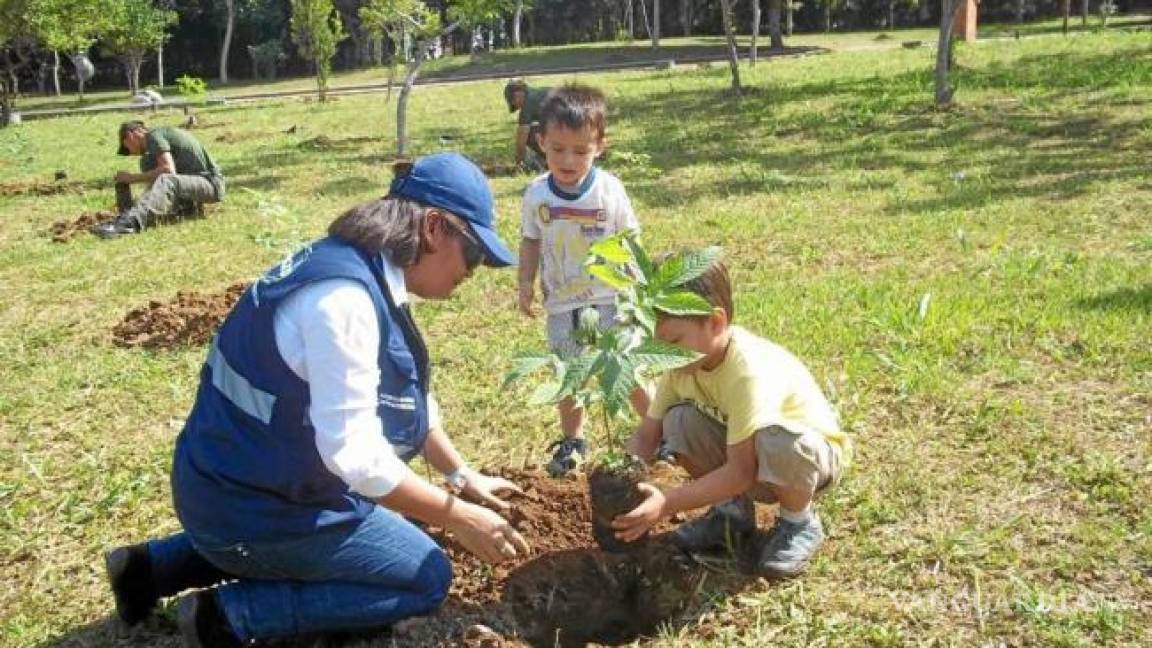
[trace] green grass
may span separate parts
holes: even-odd
[[[729,94],[727,70],[719,66],[580,76],[604,87],[612,101],[610,167],[628,187],[651,246],[661,250],[712,242],[724,246],[738,294],[737,321],[795,350],[825,384],[858,442],[858,462],[842,486],[819,503],[832,538],[804,578],[713,600],[699,620],[664,631],[651,645],[1147,645],[1152,642],[1152,516],[1146,505],[1152,482],[1152,346],[1151,185],[1146,152],[1152,147],[1152,50],[1146,33],[1093,33],[1074,38],[1011,39],[958,49],[958,106],[948,113],[931,110],[931,50],[848,51],[743,68],[755,91],[741,100]],[[50,181],[56,168],[93,190],[45,197],[0,197],[0,356],[6,360],[0,402],[0,562],[9,584],[0,593],[0,645],[133,644],[103,624],[111,609],[98,558],[103,548],[176,529],[168,498],[167,475],[173,439],[190,405],[203,349],[152,352],[115,348],[109,331],[129,309],[189,289],[213,291],[256,274],[301,241],[318,235],[339,210],[385,191],[395,109],[380,96],[358,96],[323,105],[295,100],[203,111],[201,137],[230,177],[230,196],[210,217],[107,243],[86,237],[59,246],[43,236],[50,222],[111,204],[116,114],[39,121],[0,131],[0,172],[8,182]],[[551,411],[512,407],[497,387],[515,349],[543,345],[541,326],[517,316],[513,272],[483,272],[448,302],[422,304],[417,311],[437,360],[435,379],[451,432],[476,464],[539,462],[558,429]],[[507,161],[513,127],[496,81],[416,91],[410,120],[414,151],[434,152],[445,135],[482,163]],[[503,233],[514,241],[524,177],[494,179]],[[154,121],[174,124],[181,116],[163,112]],[[307,143],[323,133],[329,146]]]

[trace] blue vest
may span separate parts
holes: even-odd
[[[285,363],[276,346],[273,317],[279,305],[297,289],[317,281],[340,278],[360,282],[371,294],[380,329],[378,412],[386,438],[405,462],[421,451],[428,432],[427,402],[429,367],[426,347],[406,308],[396,304],[387,284],[381,257],[367,255],[336,239],[327,238],[307,246],[269,271],[246,291],[217,333],[202,371],[195,403],[175,446],[172,486],[176,512],[185,528],[223,541],[268,540],[308,534],[324,526],[363,520],[374,504],[353,491],[325,467],[315,446],[315,431],[308,418],[309,388]]]

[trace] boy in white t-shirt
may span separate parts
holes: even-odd
[[[550,345],[560,355],[575,355],[581,349],[573,338],[581,310],[595,308],[603,328],[611,326],[615,318],[615,291],[590,275],[583,265],[591,244],[625,230],[640,228],[620,179],[593,165],[604,147],[606,108],[602,92],[589,86],[570,84],[551,90],[541,106],[539,144],[545,155],[549,172],[535,179],[525,192],[522,210],[522,240],[519,259],[519,308],[524,315],[535,317],[535,287],[538,271]],[[546,469],[556,477],[577,467],[587,455],[588,447],[583,435],[583,411],[569,398],[558,405],[564,438],[552,445],[556,452]],[[632,406],[641,414],[648,410],[648,395],[642,388],[632,393]]]

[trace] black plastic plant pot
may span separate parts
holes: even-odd
[[[593,468],[588,479],[594,538],[600,549],[611,552],[624,552],[644,546],[648,539],[648,533],[632,542],[628,543],[617,540],[611,524],[615,517],[631,511],[643,501],[644,497],[637,485],[644,480],[647,474],[647,467],[636,457],[630,457],[623,465],[598,465]]]

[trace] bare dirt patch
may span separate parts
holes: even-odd
[[[67,181],[60,180],[49,182],[24,182],[0,184],[0,197],[41,196],[50,196],[65,193],[81,193],[91,188],[93,183],[85,181]]]
[[[433,535],[451,556],[456,574],[449,600],[436,615],[397,630],[396,639],[406,644],[426,646],[582,646],[593,644],[618,645],[654,633],[661,623],[687,622],[705,579],[710,591],[737,591],[754,581],[733,569],[708,569],[670,544],[666,532],[674,525],[664,524],[649,542],[622,553],[604,553],[595,544],[585,475],[553,480],[540,470],[504,470],[499,473],[523,487],[526,496],[513,499],[514,508],[506,517],[522,533],[533,549],[513,563],[499,566],[486,565],[462,549],[450,536],[434,530]],[[655,477],[660,481],[675,480],[667,471]]]
[[[152,301],[146,306],[132,310],[113,328],[113,341],[117,346],[162,349],[202,345],[208,342],[249,284],[245,282],[237,282],[220,293],[208,294],[191,291],[180,291],[173,300],[166,302]]]
[[[49,229],[48,234],[55,243],[66,243],[79,234],[86,234],[94,227],[99,224],[116,218],[115,209],[82,213],[74,220],[63,220],[53,223]]]

